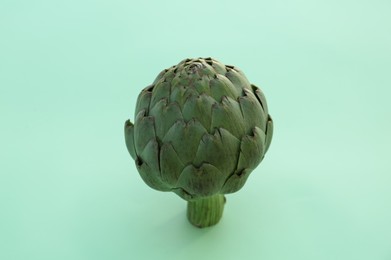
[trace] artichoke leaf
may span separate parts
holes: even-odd
[[[214,166],[207,163],[203,163],[200,167],[196,167],[191,164],[184,168],[178,180],[177,187],[182,188],[191,194],[195,194],[195,196],[204,197],[213,195],[219,192],[221,188],[224,183],[225,179],[222,173]]]
[[[264,131],[266,130],[266,119],[267,115],[264,113],[262,108],[255,96],[251,95],[247,95],[248,91],[245,91],[245,96],[241,97],[238,99],[243,118],[244,126],[245,124],[246,134],[250,134],[249,133],[254,126],[256,126],[260,128]]]
[[[136,104],[136,113],[140,111],[145,110],[145,114],[148,115],[149,111],[150,101],[151,101],[153,85],[151,85],[143,90],[138,97]]]
[[[239,190],[243,187],[249,176],[252,171],[252,169],[243,169],[243,170],[230,176],[224,184],[220,192],[221,193],[227,194],[229,193],[233,193]]]
[[[175,88],[180,85],[181,85],[181,77],[179,73],[177,74],[175,74],[175,75],[170,83],[171,87],[171,90]]]
[[[198,94],[207,94],[209,97],[211,94],[211,92],[209,84],[210,80],[210,77],[208,76],[203,76],[201,77],[193,83],[194,88],[197,90]]]
[[[237,122],[242,122],[243,118],[240,106],[238,102],[228,97],[223,97],[222,102],[220,103],[215,103],[212,107],[212,119],[210,132],[212,129],[219,128],[229,129],[229,130],[235,137],[239,138],[245,134],[245,125]]]
[[[164,82],[169,82],[173,80],[173,79],[176,75],[177,67],[175,66],[173,66],[169,68],[161,79]]]
[[[268,119],[269,119],[267,123],[266,135],[265,148],[265,153],[269,148],[272,140],[274,125],[273,121],[270,115],[269,114]]]
[[[169,191],[170,189],[166,183],[162,181],[162,178],[160,173],[159,156],[159,146],[157,140],[153,139],[146,145],[144,150],[139,156],[136,161],[136,165],[139,172],[143,180],[151,187],[158,190],[165,191]]]
[[[235,100],[240,96],[242,95],[242,90],[240,90],[235,86],[234,85],[225,75],[217,75],[217,78],[224,84],[225,84],[228,89],[230,89],[230,92],[233,93],[233,99],[235,99]]]
[[[137,158],[137,157],[134,144],[134,125],[129,121],[131,120],[127,120],[124,127],[125,137],[126,146],[130,154],[134,160]]]
[[[177,102],[171,102],[169,104],[166,98],[163,99],[162,99],[151,109],[150,114],[154,118],[156,127],[156,136],[160,139],[158,140],[162,140],[165,134],[166,134],[170,127],[172,127],[176,121],[183,118],[181,110]]]
[[[242,91],[244,89],[251,89],[251,85],[249,81],[248,81],[246,77],[240,74],[234,69],[229,69],[225,75],[233,84],[238,90],[238,91]]]
[[[229,176],[236,168],[240,146],[240,141],[233,135],[228,131],[222,128],[217,128],[214,134],[207,133],[203,136],[198,148],[194,162],[194,166],[200,166],[204,163],[208,163],[214,166],[222,172],[225,176]]]
[[[180,159],[185,165],[193,161],[193,160],[196,155],[197,150],[202,137],[207,131],[198,120],[193,119],[186,123],[182,120],[177,120],[169,130],[166,134],[163,139],[163,143],[171,143],[175,151],[177,151]]]
[[[235,66],[230,66],[231,68],[232,69],[240,75],[245,78],[246,78],[246,77],[242,70],[239,68]]]
[[[265,96],[262,90],[257,87],[258,86],[252,85],[251,85],[253,92],[257,98],[261,105],[265,114],[268,115],[268,108]]]
[[[215,69],[209,64],[207,62],[203,61],[201,61],[201,62],[203,66],[201,70],[200,71],[201,75],[206,76],[213,77],[216,73]]]
[[[186,87],[190,85],[190,81],[192,81],[191,76],[192,75],[189,75],[187,70],[185,69],[178,69],[178,71],[176,75],[176,76],[180,78],[180,85],[181,85]]]
[[[152,110],[156,104],[162,100],[163,99],[167,99],[170,95],[170,84],[167,82],[160,82],[156,84],[152,92],[152,98],[150,104],[150,110]]]
[[[194,96],[190,97],[184,105],[182,110],[183,116],[185,121],[189,121],[193,119],[193,118],[197,118],[199,121],[206,129],[210,129],[211,123],[211,115],[212,105],[216,103],[216,101],[211,97],[206,94],[200,94],[202,95]]]
[[[256,168],[261,161],[265,152],[265,141],[266,137],[263,131],[260,128],[256,127],[253,130],[253,135],[247,135],[242,138],[241,142],[239,158],[237,167],[236,172],[240,172],[246,168],[252,169]]]
[[[164,69],[164,70],[160,72],[153,82],[153,84],[155,84],[161,80],[164,75],[165,75],[168,70],[169,69]]]
[[[221,102],[222,98],[225,96],[232,98],[234,100],[238,97],[238,93],[233,85],[225,76],[216,74],[215,78],[211,79],[209,84],[210,84],[211,95],[217,102]],[[226,79],[225,81],[223,80]]]
[[[150,116],[145,116],[145,110],[142,110],[137,114],[136,119],[134,126],[134,134],[135,146],[135,150],[137,154],[141,154],[149,141],[156,138],[155,127],[154,118]]]
[[[182,198],[183,199],[187,201],[190,201],[196,198],[193,194],[191,194],[183,188],[182,188],[176,187],[178,188],[172,188],[172,191]]]
[[[175,187],[178,179],[185,165],[182,162],[177,153],[173,147],[171,143],[163,143],[163,144],[160,150],[160,166],[161,176],[163,181],[168,183],[171,187]]]
[[[212,66],[215,71],[219,74],[224,75],[227,71],[225,65],[224,65],[221,63],[215,60],[210,60],[212,61],[207,61],[208,64]]]
[[[186,87],[182,85],[179,85],[174,88],[171,89],[171,92],[169,100],[171,102],[176,102],[180,107],[184,107],[183,106],[186,100],[185,91],[186,93]]]
[[[190,99],[193,97],[198,97],[199,95],[198,91],[192,86],[187,86],[189,87],[186,87],[184,94],[184,102],[182,106],[182,107],[185,106],[185,105],[189,100]]]

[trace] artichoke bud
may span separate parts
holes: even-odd
[[[135,161],[138,170],[144,182],[154,189],[162,191],[173,191],[187,201],[194,201],[218,195],[236,192],[243,187],[249,175],[260,163],[269,147],[273,132],[273,123],[269,114],[265,97],[261,90],[250,83],[242,72],[236,67],[223,64],[212,58],[200,58],[196,59],[185,59],[178,64],[162,71],[151,85],[142,90],[137,101],[134,125],[128,120],[125,124],[125,138],[128,151]]]

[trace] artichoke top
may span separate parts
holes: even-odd
[[[185,59],[178,64],[162,71],[151,85],[142,90],[137,101],[134,126],[128,119],[125,124],[125,135],[128,151],[136,162],[137,168],[142,178],[150,187],[162,191],[173,191],[184,199],[189,201],[218,194],[223,194],[235,192],[243,186],[250,173],[260,163],[269,147],[272,138],[273,126],[264,95],[260,89],[250,83],[245,76],[237,67],[225,65],[211,58]]]

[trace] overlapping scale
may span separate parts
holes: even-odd
[[[218,169],[226,176],[235,170],[237,164],[240,145],[240,141],[233,135],[229,131],[222,128],[219,128],[212,134],[207,133],[202,136],[202,140],[199,144],[193,163],[194,165],[199,167],[204,163],[208,163],[214,165]]]
[[[192,163],[196,155],[200,141],[207,131],[198,120],[192,120],[186,123],[184,120],[177,120],[167,132],[162,140],[163,143],[170,143],[175,151],[177,152],[179,158],[184,165]]]
[[[167,98],[162,98],[150,111],[150,116],[154,117],[156,128],[156,135],[159,140],[162,140],[165,135],[168,131],[174,124],[178,120],[183,118],[181,109],[177,102],[170,102],[169,104]]]
[[[204,163],[198,167],[190,164],[185,167],[180,175],[178,179],[177,186],[185,190],[189,193],[193,195],[193,197],[204,197],[213,195],[219,192],[224,183],[224,174],[216,167],[212,164]]]
[[[178,179],[183,170],[185,166],[185,165],[179,157],[177,152],[172,145],[171,142],[165,142],[160,149],[160,167],[162,180],[172,187],[176,187]]]
[[[244,135],[246,131],[245,126],[242,122],[243,122],[243,118],[240,107],[239,103],[231,98],[223,97],[221,103],[217,103],[213,105],[211,113],[212,115],[211,129],[217,128],[221,128],[226,129],[233,135],[238,138]]]
[[[138,112],[144,110],[146,114],[148,114],[150,102],[152,97],[152,90],[154,86],[152,85],[142,90],[142,91],[138,97],[136,104],[136,117],[138,113]]]
[[[136,160],[136,165],[139,172],[143,180],[151,187],[157,190],[164,191],[168,191],[172,189],[167,182],[163,181],[160,170],[159,161],[159,146],[156,140],[152,139],[145,147],[143,151]]]
[[[150,116],[145,116],[145,110],[142,110],[137,114],[134,126],[134,143],[136,154],[138,155],[142,153],[145,147],[150,140],[152,140],[156,139],[156,134],[155,129],[154,118]]]
[[[185,121],[189,121],[193,119],[197,119],[204,127],[206,129],[210,132],[210,130],[212,119],[212,112],[211,114],[212,106],[217,103],[213,98],[205,94],[195,95],[187,99],[187,102],[183,106],[182,111],[183,117]]]

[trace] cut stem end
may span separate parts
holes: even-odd
[[[187,217],[190,223],[197,227],[202,228],[212,226],[218,223],[222,216],[225,202],[225,198],[223,194],[218,194],[208,197],[202,198],[192,201],[188,201],[187,212]]]

